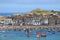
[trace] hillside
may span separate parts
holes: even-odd
[[[56,13],[58,11],[50,10],[44,10],[37,8],[29,12],[32,14],[34,13],[39,14],[46,14],[47,15],[52,13]]]

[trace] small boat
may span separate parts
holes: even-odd
[[[49,29],[48,32],[51,32]]]
[[[11,29],[8,29],[8,31],[11,31]]]
[[[56,30],[52,29],[49,29],[48,32],[54,32]]]
[[[21,29],[17,30],[20,31],[21,31]]]
[[[46,34],[41,34],[41,37],[46,37]]]
[[[55,34],[55,29],[52,29],[52,34]]]
[[[51,32],[51,30],[52,29],[48,28],[48,32]]]
[[[57,31],[60,32],[60,29]]]
[[[16,31],[16,29],[13,30]]]
[[[55,31],[53,31],[52,34],[55,34]]]

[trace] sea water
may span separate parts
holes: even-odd
[[[54,32],[49,32],[46,30],[42,30],[44,29],[40,30],[34,30],[30,31],[30,37],[27,37],[27,33],[25,31],[21,31],[15,30],[17,31],[11,30],[12,31],[5,30],[1,30],[0,33],[0,40],[60,40],[60,31],[59,33],[56,29],[55,32],[55,34],[52,33]],[[42,37],[38,38],[36,36],[36,32],[39,31],[40,31],[41,34],[46,33],[46,37]]]

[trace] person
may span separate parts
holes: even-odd
[[[30,37],[30,32],[27,32],[27,36]]]
[[[39,39],[40,36],[40,32],[37,32],[36,35]]]
[[[30,37],[30,33],[29,29],[25,30],[27,31],[27,36]]]

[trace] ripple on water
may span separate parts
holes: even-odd
[[[42,31],[42,33],[46,33],[47,35],[48,36],[44,37],[37,38],[36,35],[37,30],[34,30],[29,33],[31,33],[29,39],[27,36],[26,32],[22,31],[16,31],[4,32],[0,32],[0,39],[3,40],[39,40],[37,39],[44,40],[60,40],[60,32],[55,32],[55,34],[52,34],[52,32],[44,31],[46,32]],[[5,35],[7,36],[4,36]]]

